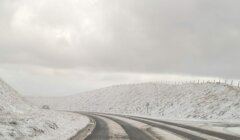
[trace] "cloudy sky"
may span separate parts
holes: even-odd
[[[188,80],[206,78],[240,79],[240,35],[240,0],[228,0],[172,0],[0,0],[0,77],[9,83],[23,95],[51,96],[66,95],[71,94],[115,84],[168,80]]]

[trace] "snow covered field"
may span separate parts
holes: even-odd
[[[89,121],[89,119],[83,116],[77,114],[47,110],[40,109],[30,104],[13,89],[5,83],[0,79],[0,136],[0,140],[43,140],[47,139],[56,140],[66,140],[75,135],[76,133],[87,125]]]
[[[227,85],[214,83],[196,84],[190,84],[174,85],[155,83],[143,83],[141,84],[119,85],[100,89],[66,97],[50,98],[42,98],[30,97],[29,100],[41,106],[47,104],[52,108],[66,110],[84,111],[101,112],[125,114],[151,116],[171,119],[193,119],[216,120],[240,120],[240,91],[238,88]]]

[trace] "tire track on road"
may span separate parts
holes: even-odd
[[[91,134],[84,140],[108,140],[109,138],[109,134],[108,136],[109,132],[108,127],[106,123],[106,122],[101,119],[97,117],[92,115],[84,114],[85,115],[95,120],[96,124],[95,128],[93,129],[92,134]]]
[[[176,129],[168,126],[159,124],[160,123],[155,123],[147,121],[140,119],[135,118],[127,116],[116,115],[112,115],[115,116],[124,117],[130,119],[144,123],[149,125],[155,127],[165,130],[169,131],[179,136],[181,136],[188,139],[195,140],[208,140],[208,139],[201,137],[185,132],[181,130]]]
[[[155,140],[150,136],[148,135],[143,131],[135,127],[130,124],[119,119],[114,118],[109,116],[101,115],[99,116],[102,116],[106,118],[110,119],[114,121],[120,125],[121,125],[124,130],[125,130],[128,135],[130,139],[131,140]]]

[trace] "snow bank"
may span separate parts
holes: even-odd
[[[238,88],[226,85],[209,83],[201,84],[194,84],[172,85],[156,83],[145,83],[143,84],[122,85],[109,87],[93,91],[87,92],[72,96],[53,98],[37,98],[31,97],[29,100],[40,105],[47,104],[56,109],[83,111],[103,112],[132,114],[133,115],[145,115],[157,117],[177,119],[196,119],[233,120],[240,120],[240,94]]]
[[[36,112],[30,112],[22,114],[1,114],[0,119],[0,139],[9,140],[16,140],[14,139],[23,140],[67,140],[71,137],[75,135],[76,133],[87,125],[89,120],[85,117],[71,113],[64,113],[52,111],[40,111]]]
[[[13,140],[17,139],[20,140],[66,140],[74,135],[88,124],[89,119],[83,116],[77,114],[71,113],[53,111],[40,109],[31,105],[12,88],[0,79],[0,140]]]

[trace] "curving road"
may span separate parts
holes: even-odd
[[[92,134],[87,137],[86,140],[92,140],[103,139],[101,140],[107,139],[105,140],[110,139],[109,135],[108,135],[109,133],[109,129],[107,123],[102,119],[96,116],[88,116],[95,120],[95,122],[96,124]]]
[[[89,132],[86,137],[83,138],[82,132],[78,132],[80,133],[73,139],[76,140],[80,140],[84,139],[88,140],[187,140],[240,140],[240,136],[230,131],[224,131],[227,127],[231,127],[231,124],[223,124],[221,131],[220,129],[210,125],[206,125],[206,122],[204,123],[199,122],[195,123],[177,122],[161,120],[152,119],[133,116],[128,116],[108,114],[92,113],[80,113],[87,116],[92,120],[93,120],[95,125],[90,126],[93,128],[88,128]],[[235,125],[234,127],[240,128],[240,125]]]

